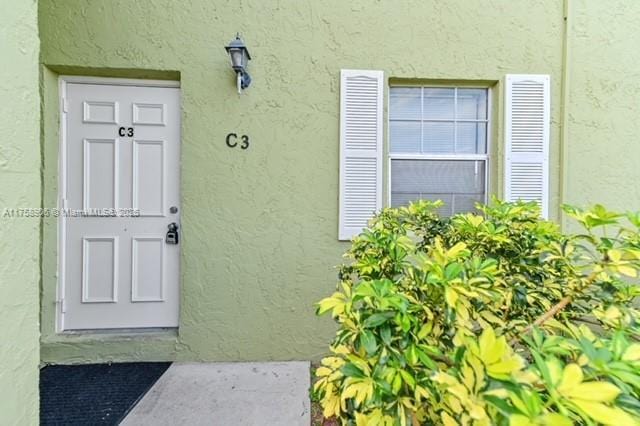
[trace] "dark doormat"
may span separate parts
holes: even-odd
[[[172,363],[166,362],[143,362],[139,363],[124,363],[59,366],[47,366],[40,371],[40,421],[42,425],[117,425],[134,405],[155,383]]]

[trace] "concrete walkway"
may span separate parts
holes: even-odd
[[[159,426],[163,425],[264,426],[308,426],[310,422],[310,403],[309,399],[310,373],[308,362],[281,362],[277,363],[174,363],[124,419],[121,425],[150,425]]]

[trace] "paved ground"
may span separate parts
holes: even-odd
[[[308,362],[284,362],[280,363],[174,363],[124,419],[122,426],[171,425],[256,426],[308,426],[310,422],[310,405],[309,396],[310,378]]]

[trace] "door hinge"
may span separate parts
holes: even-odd
[[[68,200],[66,198],[62,198],[61,203],[62,201],[62,206],[60,207],[64,210],[66,210],[68,207]]]
[[[66,97],[62,97],[62,111],[65,113],[69,112],[68,111],[68,104],[67,99]]]
[[[66,303],[64,298],[62,298],[59,300],[61,313],[66,313]]]

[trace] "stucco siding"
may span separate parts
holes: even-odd
[[[566,149],[563,155],[564,171],[563,198],[566,203],[581,205],[601,203],[613,209],[640,211],[640,166],[640,145],[639,141],[640,129],[640,33],[636,27],[640,19],[640,3],[632,0],[620,0],[613,2],[579,0],[571,2],[567,69],[568,79]]]
[[[38,59],[39,47],[37,23],[37,5],[35,0],[16,1],[2,0],[0,6],[0,55],[2,62],[0,69],[0,238],[0,375],[0,423],[10,425],[35,425],[38,421],[39,301],[39,253],[40,237],[39,218],[14,217],[18,208],[40,208],[40,106],[38,90]]]
[[[234,2],[147,0],[41,0],[40,9],[42,60],[45,65],[45,149],[45,200],[55,201],[57,128],[56,73],[138,76],[146,72],[168,78],[179,73],[182,89],[182,286],[181,319],[178,337],[146,338],[133,342],[114,337],[107,344],[103,338],[81,342],[56,336],[53,327],[55,304],[55,223],[45,222],[43,300],[43,360],[49,362],[81,362],[110,359],[173,358],[188,360],[278,360],[315,358],[324,352],[334,330],[331,320],[314,318],[312,304],[332,291],[336,282],[336,266],[348,244],[338,242],[339,70],[345,68],[384,70],[386,77],[406,82],[475,81],[491,84],[494,97],[493,148],[491,192],[501,195],[502,97],[502,81],[507,73],[536,73],[552,75],[551,217],[558,218],[560,89],[563,46],[562,2],[556,1],[386,1],[246,1]],[[249,67],[254,84],[239,97],[235,90],[234,77],[223,47],[238,31],[242,34],[254,58]],[[251,147],[245,151],[227,148],[223,139],[229,132],[250,135]]]

